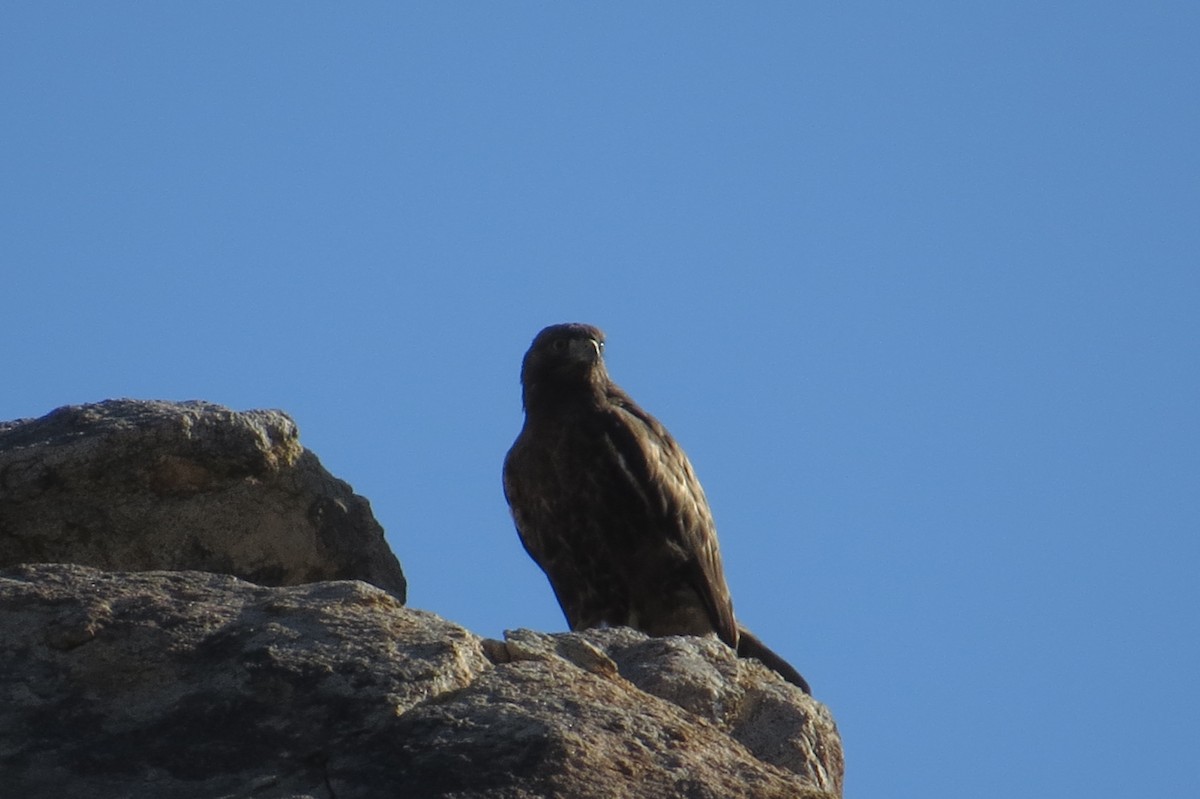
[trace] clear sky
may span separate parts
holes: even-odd
[[[4,3],[0,10],[0,418],[37,417],[58,406],[121,397],[210,400],[239,409],[278,407],[294,415],[307,446],[370,501],[410,579],[410,602],[492,637],[507,628],[564,629],[548,584],[520,547],[500,491],[500,462],[521,424],[518,363],[532,336],[547,323],[585,320],[607,330],[610,372],[685,445],[713,504],[738,616],[804,673],[839,721],[848,754],[847,797],[1200,796],[1200,724],[1200,2],[732,3]]]

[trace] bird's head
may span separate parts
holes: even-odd
[[[526,408],[537,395],[556,396],[577,392],[586,392],[606,386],[609,379],[604,365],[603,354],[605,337],[602,331],[594,326],[578,323],[568,323],[546,327],[535,337],[522,362],[521,377]]]

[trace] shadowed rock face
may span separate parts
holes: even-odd
[[[400,713],[431,696],[467,686],[488,665],[473,635],[430,614],[405,610],[393,596],[359,582],[326,582],[290,588],[269,588],[206,572],[103,572],[77,565],[23,566],[0,574],[0,772],[13,796],[141,796],[186,797],[308,794],[326,797],[329,771],[355,755],[357,738],[390,728]]]
[[[405,608],[389,594],[359,582],[329,582],[272,589],[205,572],[105,572],[73,565],[41,564],[0,571],[0,772],[11,795],[25,797],[100,796],[163,798],[242,796],[381,797],[820,797],[840,789],[842,751],[826,709],[758,664],[742,661],[718,642],[697,638],[651,639],[629,628],[554,635],[517,631],[502,641],[486,641],[430,613]]]
[[[834,797],[842,791],[843,757],[837,730],[825,706],[713,639],[684,637],[654,638],[623,628],[551,635],[521,630],[487,641],[433,614],[403,607],[404,577],[365,501],[322,469],[315,456],[300,447],[292,420],[273,410],[236,413],[211,404],[117,401],[59,410],[39,420],[0,423],[0,568],[0,634],[0,793],[30,799],[84,796],[140,799],[452,797],[456,799],[542,797]]]
[[[230,574],[265,585],[292,585],[322,580],[361,579],[405,599],[406,580],[365,500],[325,470],[313,453],[301,447],[294,421],[279,411],[234,412],[211,403],[117,400],[91,405],[63,407],[39,419],[0,423],[0,567],[27,562],[67,562],[121,570],[194,569]]]

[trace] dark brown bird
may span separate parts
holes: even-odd
[[[629,626],[653,635],[715,635],[742,656],[757,658],[807,693],[808,684],[792,667],[737,623],[724,576],[714,522],[705,495],[686,455],[664,427],[609,378],[603,358],[604,336],[599,329],[581,323],[547,326],[535,338],[522,363],[521,377],[526,422],[504,461],[504,491],[523,545],[547,576],[572,630],[603,626]]]

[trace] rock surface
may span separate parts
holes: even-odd
[[[393,596],[359,582],[329,582],[272,589],[205,572],[112,573],[68,564],[23,565],[0,574],[0,766],[7,794],[25,797],[381,797],[824,797],[840,793],[841,752],[834,724],[823,706],[717,642],[693,638],[650,639],[627,628],[555,635],[518,631],[503,641],[486,641],[432,614],[403,607]]]
[[[486,799],[534,797],[836,797],[842,791],[841,741],[827,709],[756,662],[742,660],[716,640],[679,637],[652,639],[626,628],[551,635],[521,630],[487,641],[431,613],[403,607],[404,577],[366,503],[299,445],[295,425],[279,411],[236,413],[208,403],[114,402],[60,409],[39,420],[0,423],[0,568],[0,635],[0,794],[33,799],[66,797],[332,799],[391,797]]]
[[[279,411],[234,412],[210,403],[113,400],[96,404],[61,408],[39,419],[0,422],[0,567],[29,562],[68,562],[120,570],[192,569],[231,574],[263,585],[292,585],[323,580],[359,579],[385,589],[403,601],[407,585],[399,563],[388,547],[367,502],[323,468],[315,455],[300,445],[295,423]]]

